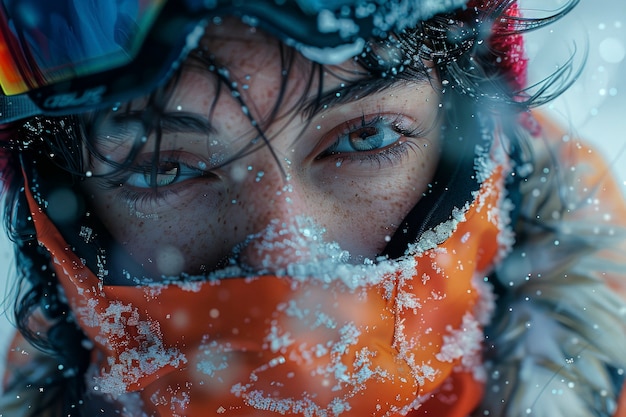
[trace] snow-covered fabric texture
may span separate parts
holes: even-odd
[[[46,204],[35,183],[26,185],[26,194],[40,244],[49,251],[62,288],[77,322],[93,344],[92,365],[96,368],[88,375],[87,392],[107,394],[106,407],[108,411],[133,391],[140,394],[145,413],[156,416],[200,416],[208,410],[221,410],[232,415],[269,415],[273,413],[314,416],[406,415],[413,410],[434,415],[466,415],[477,405],[485,378],[481,354],[482,330],[494,308],[490,287],[483,282],[496,260],[509,250],[508,212],[503,207],[504,168],[482,152],[479,158],[480,187],[472,201],[410,247],[405,257],[369,265],[372,276],[354,275],[333,280],[285,276],[241,276],[224,280],[194,279],[133,287],[104,285],[72,250],[45,213]],[[342,276],[352,269],[335,267]],[[463,396],[465,401],[448,401]]]
[[[312,14],[317,14],[329,10],[336,11],[345,6],[351,6],[356,7],[356,17],[362,18],[373,15],[376,28],[381,31],[386,31],[392,29],[401,29],[413,26],[420,20],[426,20],[440,13],[449,13],[465,6],[467,0],[400,0],[396,1],[376,0],[365,1],[333,0],[296,0],[301,9]]]

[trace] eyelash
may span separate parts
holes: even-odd
[[[197,172],[197,176],[181,180],[180,177],[185,177],[185,174],[178,174],[173,183],[164,186],[154,185],[147,187],[141,187],[130,185],[129,180],[134,175],[151,175],[152,165],[150,157],[146,160],[149,162],[134,165],[133,167],[110,176],[102,177],[103,188],[115,190],[119,193],[118,197],[138,212],[145,211],[137,207],[144,208],[158,206],[170,197],[176,197],[182,189],[180,187],[188,181],[200,178],[212,177],[213,173],[193,167],[189,164],[181,162],[181,156],[171,155],[159,162],[160,164],[175,163],[182,169]]]
[[[143,213],[150,214],[150,207],[158,206],[169,198],[178,196],[178,191],[174,190],[159,188],[151,188],[144,191],[138,191],[123,187],[119,187],[119,198],[132,208],[135,213]]]
[[[402,138],[415,138],[422,137],[424,132],[418,124],[413,122],[410,126],[404,127],[407,120],[400,115],[394,115],[392,119],[382,113],[372,116],[363,115],[358,121],[352,120],[344,123],[330,133],[336,138],[334,143],[315,159],[335,158],[338,165],[347,162],[370,163],[377,163],[380,167],[383,163],[393,165],[400,162],[407,155],[410,148],[416,144],[408,140],[402,140]],[[398,137],[386,146],[368,150],[361,150],[355,149],[349,152],[341,151],[335,151],[340,140],[344,137],[359,130],[374,127],[378,127],[380,123],[384,123],[383,127],[394,132]],[[341,129],[338,133],[336,129]]]
[[[402,140],[402,138],[416,138],[422,136],[424,132],[416,123],[404,128],[408,121],[398,114],[391,117],[381,114],[371,116],[364,115],[358,119],[347,121],[326,135],[332,135],[329,141],[334,139],[333,144],[320,154],[316,159],[334,158],[337,162],[337,166],[347,163],[372,163],[380,166],[384,164],[393,165],[402,161],[408,154],[410,148],[416,145],[409,140]],[[102,179],[105,188],[118,190],[120,198],[132,207],[157,207],[168,198],[177,196],[180,190],[179,186],[191,180],[206,177],[210,178],[213,174],[209,171],[204,171],[181,161],[181,156],[173,154],[169,154],[159,162],[163,166],[169,163],[178,164],[180,169],[194,171],[198,173],[197,177],[191,177],[178,181],[179,177],[184,174],[178,174],[173,183],[162,186],[158,185],[152,185],[146,188],[130,185],[129,180],[134,175],[150,175],[153,161],[149,158],[144,158],[145,163],[137,164],[132,168],[111,176]],[[340,141],[350,134],[366,128],[379,128],[381,123],[385,129],[391,130],[399,136],[393,142],[379,148],[366,150],[342,151],[338,152],[331,149],[337,147]]]

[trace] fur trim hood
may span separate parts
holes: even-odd
[[[522,186],[523,197],[516,229],[517,242],[513,251],[499,266],[496,272],[499,297],[493,320],[486,332],[486,363],[488,370],[488,381],[482,407],[474,415],[517,417],[527,416],[546,417],[551,416],[586,417],[621,415],[616,413],[626,365],[626,305],[624,301],[626,264],[623,257],[626,233],[624,222],[626,215],[619,187],[607,173],[607,168],[597,153],[574,140],[570,141],[552,126],[546,126],[545,135],[559,139],[539,138],[534,144],[535,171]]]

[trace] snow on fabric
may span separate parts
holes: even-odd
[[[75,313],[85,325],[97,328],[99,332],[94,340],[115,351],[119,342],[123,347],[118,356],[107,356],[107,370],[102,370],[101,375],[95,378],[95,387],[101,392],[117,396],[126,392],[130,386],[146,375],[151,375],[166,366],[179,367],[187,362],[186,358],[175,348],[165,348],[162,343],[159,323],[154,321],[141,320],[139,312],[135,307],[117,302],[111,302],[104,311],[100,312],[94,299],[88,301],[87,306],[78,308]],[[128,335],[133,335],[131,340]],[[134,344],[129,343],[129,338]]]
[[[328,64],[338,64],[345,61],[361,52],[365,44],[365,39],[357,37],[360,31],[358,19],[371,18],[374,26],[371,36],[382,36],[391,31],[399,31],[408,27],[414,27],[418,21],[426,20],[440,13],[450,12],[465,7],[466,0],[429,0],[417,2],[410,0],[392,1],[394,2],[380,0],[356,2],[353,17],[345,16],[340,12],[347,2],[334,0],[298,1],[301,8],[311,14],[317,14],[318,32],[323,33],[337,33],[349,42],[335,47],[320,48],[298,43],[296,46],[304,56],[313,61]]]

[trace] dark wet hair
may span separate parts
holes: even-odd
[[[509,73],[500,63],[503,52],[493,48],[497,43],[484,41],[513,36],[549,23],[563,15],[578,2],[574,0],[554,15],[543,19],[525,19],[506,14],[514,0],[490,1],[487,9],[471,8],[456,14],[439,15],[412,28],[369,43],[363,53],[356,58],[369,82],[353,84],[349,88],[362,88],[362,96],[377,90],[387,80],[410,80],[430,77],[423,60],[434,63],[438,79],[447,81],[442,87],[444,129],[442,157],[429,192],[409,214],[382,254],[396,258],[425,230],[448,218],[453,208],[469,200],[478,183],[473,173],[476,144],[488,147],[490,136],[482,133],[493,129],[497,118],[499,127],[509,139],[511,158],[520,166],[530,158],[525,144],[529,132],[518,123],[520,115],[552,98],[566,88],[573,79],[571,68],[566,65],[532,92],[512,87]],[[20,166],[33,170],[71,187],[85,176],[85,148],[91,157],[101,157],[93,143],[94,134],[106,113],[101,112],[89,115],[54,118],[38,117],[24,123],[4,146],[7,165],[4,175],[7,182],[4,220],[15,247],[18,281],[14,302],[15,320],[20,331],[32,344],[58,360],[60,367],[47,375],[45,380],[20,382],[33,387],[45,386],[50,395],[32,411],[32,416],[49,415],[52,403],[59,416],[79,416],[78,405],[84,394],[84,377],[89,361],[89,352],[85,340],[60,292],[49,254],[39,245],[23,193],[24,179]],[[148,110],[141,119],[146,131],[159,136],[159,118],[172,87],[176,82],[176,76],[170,85],[159,89],[149,96]],[[204,65],[217,76],[217,92],[237,93],[237,88],[207,50],[194,54],[193,65]],[[280,43],[283,73],[288,73],[298,58],[298,53]],[[51,324],[45,335],[33,330],[30,320],[36,311],[41,312]],[[127,157],[116,168],[123,169],[131,163],[144,144],[139,136]],[[309,90],[324,69],[320,64],[311,63]],[[318,100],[305,103],[304,95],[296,105],[306,106],[313,115],[322,103]],[[277,117],[282,101],[280,95],[268,120]],[[517,182],[509,182],[509,195],[515,200]],[[258,133],[262,144],[272,146],[260,127]],[[498,21],[499,33],[491,33],[494,23]],[[286,91],[287,77],[283,77],[282,94]],[[133,111],[128,106],[117,111]],[[262,125],[251,118],[254,127]]]

